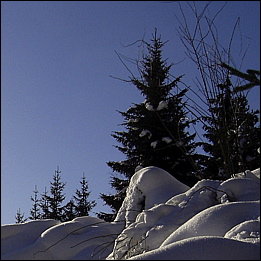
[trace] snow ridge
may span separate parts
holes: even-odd
[[[62,223],[54,220],[39,220],[31,221],[20,224],[2,225],[1,230],[1,260],[87,260],[91,259],[98,260],[116,260],[120,259],[143,260],[260,260],[260,169],[238,173],[226,181],[212,180],[201,180],[191,188],[178,181],[162,169],[152,166],[138,170],[130,181],[126,197],[114,221],[106,222],[95,217],[80,217],[70,221]]]

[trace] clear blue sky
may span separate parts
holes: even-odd
[[[83,171],[88,181],[91,193],[90,200],[96,200],[98,204],[92,211],[108,211],[99,198],[99,193],[114,193],[109,184],[112,171],[105,162],[112,160],[121,160],[125,157],[112,145],[119,145],[111,136],[112,131],[120,130],[118,124],[122,123],[122,117],[116,110],[125,111],[134,103],[143,102],[143,98],[133,85],[111,78],[110,75],[128,80],[130,75],[117,56],[115,51],[134,59],[140,58],[142,49],[136,44],[130,47],[123,47],[142,38],[149,41],[156,26],[163,41],[169,40],[163,51],[163,56],[175,64],[185,58],[184,48],[176,32],[178,24],[174,14],[180,15],[177,2],[149,1],[1,1],[1,155],[1,224],[15,223],[14,217],[18,208],[28,216],[32,203],[30,199],[37,184],[39,193],[43,193],[45,187],[49,188],[55,170],[58,165],[61,171],[62,181],[67,182],[65,189],[66,198],[65,202],[69,201],[77,188],[79,189]],[[247,46],[248,40],[252,39],[249,50],[246,55],[242,69],[259,69],[260,63],[260,1],[229,1],[227,5],[216,21],[221,40],[228,42],[236,19],[241,18],[240,27],[244,50]],[[187,59],[185,61],[172,67],[172,73],[176,76],[186,73],[184,80],[187,84],[192,85],[192,81],[197,75],[192,62]],[[255,88],[249,96],[251,108],[256,109],[260,107],[259,88]],[[210,7],[213,13],[225,3],[221,1],[214,1]],[[182,2],[189,20],[194,17],[189,13],[185,2]],[[233,43],[238,47],[240,37]],[[239,56],[237,51],[234,56]]]

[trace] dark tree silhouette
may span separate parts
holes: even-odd
[[[23,223],[27,221],[27,218],[24,217],[24,213],[21,213],[20,208],[17,210],[16,216],[15,214],[16,223]]]
[[[58,167],[56,171],[55,169],[55,173],[53,176],[53,182],[50,182],[51,186],[50,187],[50,191],[51,195],[47,195],[45,196],[48,203],[49,210],[50,210],[49,214],[49,218],[57,220],[62,220],[63,214],[63,209],[62,202],[64,201],[65,197],[65,196],[63,193],[64,188],[66,184],[67,183],[61,182],[61,174],[60,176],[61,170],[60,172]]]
[[[194,141],[195,134],[190,134],[187,129],[192,122],[186,116],[184,97],[188,89],[179,90],[178,84],[182,76],[171,79],[170,72],[172,65],[168,65],[166,61],[162,57],[162,49],[165,43],[161,42],[161,37],[157,37],[157,29],[150,43],[144,42],[148,52],[138,66],[141,73],[141,79],[132,76],[130,81],[141,93],[145,97],[145,101],[140,104],[135,104],[125,112],[120,112],[124,119],[124,123],[125,131],[116,131],[112,135],[122,146],[115,147],[127,157],[122,161],[109,161],[107,164],[116,172],[126,177],[123,178],[112,176],[111,185],[116,191],[116,195],[109,195],[101,194],[101,198],[113,209],[114,214],[110,215],[105,213],[100,213],[99,217],[108,220],[112,220],[119,209],[125,196],[125,192],[131,178],[137,170],[143,167],[152,166],[160,167],[167,171],[176,178],[184,183],[193,186],[198,180],[198,171],[196,162],[198,159],[198,155],[194,151],[197,145]]]
[[[30,196],[32,197],[30,198],[33,202],[33,206],[31,210],[30,211],[31,216],[28,218],[34,220],[41,219],[42,214],[41,213],[40,211],[41,207],[40,208],[41,201],[42,200],[38,199],[38,192],[36,184],[35,186],[35,190],[33,191],[34,193],[34,197]]]
[[[91,193],[89,190],[88,181],[87,181],[85,176],[83,172],[83,176],[81,182],[80,180],[81,188],[79,191],[77,188],[76,193],[75,197],[74,195],[73,197],[75,201],[75,206],[76,216],[80,217],[81,216],[89,216],[89,214],[90,210],[96,206],[96,205],[95,201],[89,201],[88,199]]]

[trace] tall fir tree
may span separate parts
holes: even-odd
[[[30,214],[29,219],[34,220],[36,220],[41,219],[42,215],[40,211],[41,207],[40,208],[41,201],[42,200],[38,199],[38,192],[36,184],[35,186],[35,190],[32,192],[34,193],[34,197],[31,196],[30,198],[33,202],[33,206],[31,210],[30,209]]]
[[[162,59],[162,47],[165,45],[157,35],[157,29],[150,43],[145,42],[148,52],[143,58],[140,65],[141,79],[134,77],[131,78],[131,82],[141,93],[145,97],[145,101],[140,104],[135,104],[125,112],[120,112],[124,119],[124,123],[125,131],[116,131],[111,135],[123,146],[114,146],[127,157],[122,161],[111,161],[107,162],[108,166],[112,168],[113,172],[118,172],[122,177],[112,176],[111,185],[116,191],[116,195],[111,195],[101,194],[101,198],[112,208],[114,214],[100,213],[98,216],[108,221],[113,220],[123,201],[127,187],[131,178],[137,170],[143,167],[152,166],[160,167],[168,172],[182,182],[191,186],[195,184],[198,180],[197,175],[197,161],[198,156],[194,151],[197,145],[193,140],[196,134],[189,134],[187,129],[191,123],[186,117],[185,104],[182,99],[188,90],[186,89],[180,90],[177,85],[179,83],[182,76],[171,80],[170,75],[170,70],[173,65],[167,65],[167,61]],[[173,89],[176,93],[171,93]]]
[[[63,193],[66,183],[62,182],[61,179],[61,174],[60,176],[61,170],[60,172],[58,167],[56,171],[55,169],[55,173],[53,176],[53,182],[50,182],[51,186],[50,187],[50,191],[51,195],[46,195],[46,199],[49,205],[49,218],[62,221],[63,217],[63,209],[62,202],[64,201],[65,197],[65,195]]]
[[[77,217],[84,216],[89,216],[89,212],[92,211],[90,210],[96,206],[96,202],[94,201],[89,201],[88,199],[91,193],[89,190],[88,181],[87,181],[85,176],[83,172],[83,176],[81,182],[80,180],[81,188],[79,191],[77,188],[76,193],[75,197],[74,195],[73,197],[75,201],[75,209]]]
[[[250,110],[247,98],[242,92],[240,93],[233,92],[231,83],[229,79],[224,83],[219,85],[220,92],[216,97],[211,100],[212,106],[208,109],[212,116],[203,117],[207,124],[203,127],[206,132],[204,135],[209,142],[203,143],[203,148],[209,155],[203,164],[205,167],[204,173],[207,178],[219,179],[224,180],[236,173],[244,171],[248,169],[252,170],[259,167],[260,161],[260,156],[257,149],[260,147],[260,126],[255,126],[258,122],[258,117],[259,111]]]

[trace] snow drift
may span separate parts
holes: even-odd
[[[127,191],[127,195],[117,216],[113,222],[105,222],[95,217],[82,217],[63,223],[53,220],[41,220],[31,221],[21,224],[2,225],[1,230],[1,260],[78,260],[101,259],[116,260],[120,259],[141,260],[241,260],[256,260],[260,258],[260,169],[236,174],[230,179],[225,181],[211,180],[202,180],[190,188],[177,180],[164,170],[154,167],[148,167],[137,171],[131,180]]]

